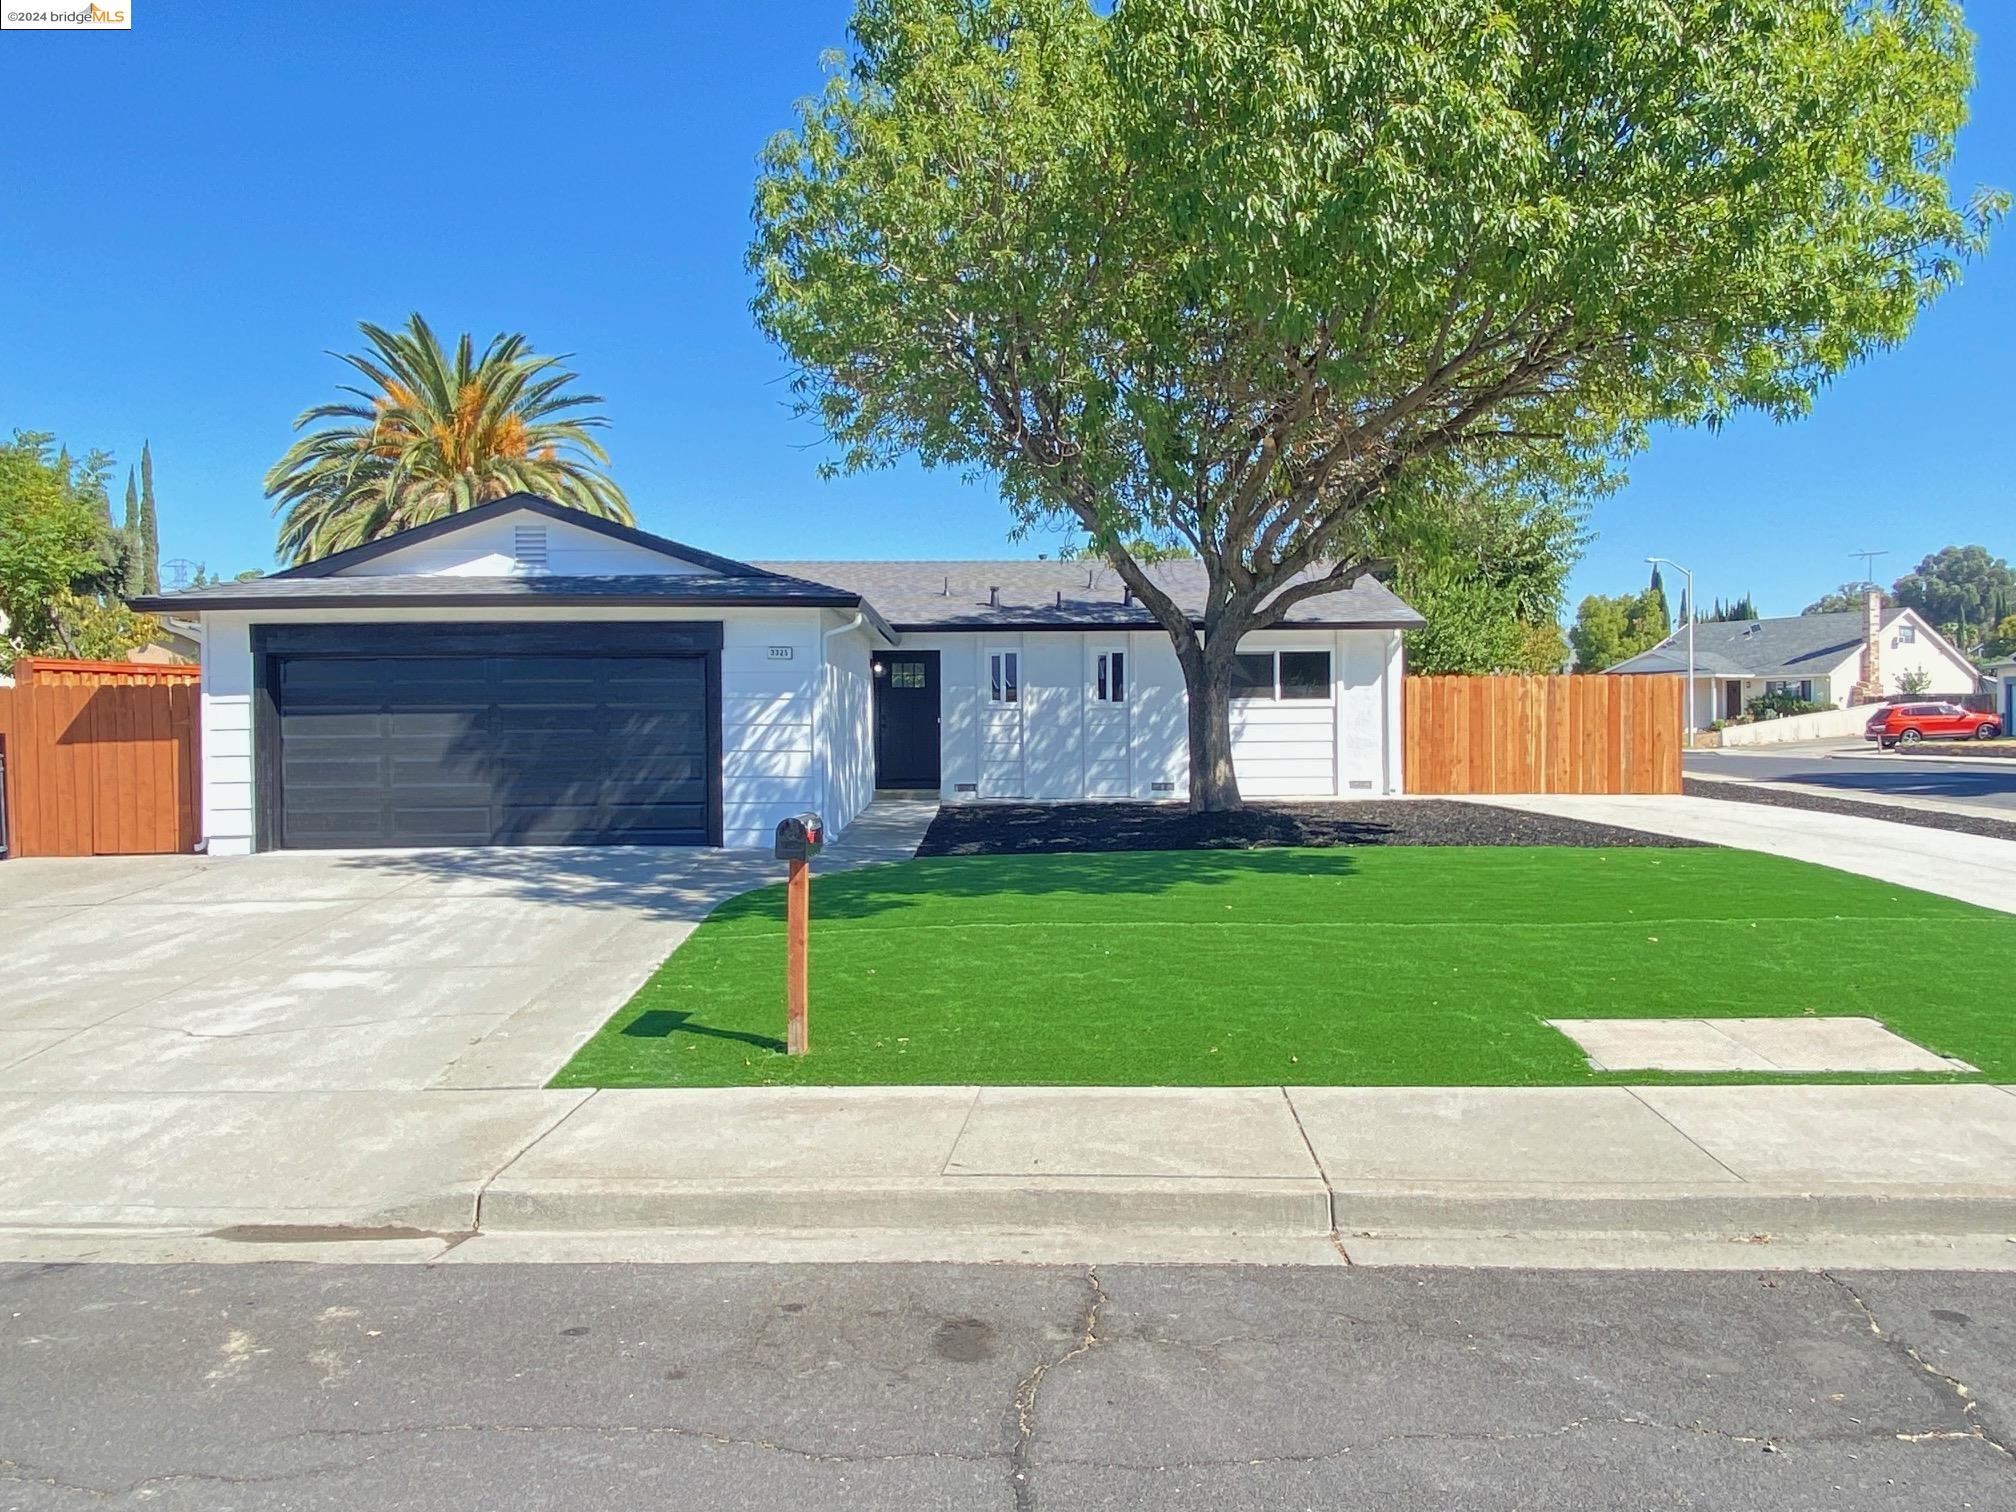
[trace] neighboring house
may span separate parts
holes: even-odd
[[[1997,698],[1996,705],[2002,716],[2004,732],[2016,731],[2016,656],[1991,664],[1987,670],[1986,677]]]
[[[1775,692],[1838,707],[1878,702],[1905,692],[1901,682],[1910,674],[1923,672],[1930,681],[1919,691],[1928,697],[1956,697],[1976,692],[1980,681],[1972,663],[1910,608],[1886,607],[1879,592],[1871,591],[1861,611],[1730,622],[1697,622],[1694,627],[1694,722],[1702,726],[1743,713],[1752,699]],[[1659,645],[1606,670],[1612,674],[1685,674],[1688,667],[1687,633],[1684,626]]]
[[[214,855],[263,849],[531,843],[767,845],[781,817],[818,809],[836,834],[882,789],[924,790],[945,799],[1179,799],[1187,794],[1187,714],[1182,678],[1169,637],[1105,566],[1078,561],[743,563],[519,494],[286,572],[141,600],[138,608],[202,621],[204,834]],[[1313,798],[1400,793],[1401,631],[1423,621],[1381,585],[1368,580],[1296,606],[1284,627],[1245,640],[1233,717],[1236,770],[1248,795]],[[1180,603],[1202,608],[1203,571],[1193,560],[1146,569]]]

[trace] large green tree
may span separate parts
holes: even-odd
[[[112,459],[94,450],[79,464],[65,451],[53,455],[48,435],[18,431],[0,446],[0,630],[0,671],[10,670],[21,654],[115,658],[153,638],[154,622],[131,614],[119,599],[120,557],[104,481]]]
[[[2016,569],[1980,545],[1949,546],[1924,558],[1911,572],[1898,579],[1892,591],[1896,602],[1917,612],[1943,632],[1962,640],[1971,640],[1999,619],[2010,597],[2016,594]]]
[[[1405,634],[1409,670],[1431,674],[1552,673],[1560,670],[1568,651],[1560,625],[1566,579],[1587,544],[1586,504],[1555,494],[1485,486],[1447,506],[1425,511],[1406,511],[1386,519],[1375,544],[1394,564],[1391,583],[1428,623]]]
[[[1611,596],[1591,595],[1582,599],[1567,637],[1575,652],[1577,670],[1596,674],[1656,646],[1671,632],[1663,619],[1664,601],[1650,588],[1637,593]]]
[[[795,362],[797,395],[850,469],[904,456],[995,478],[1018,520],[1082,527],[1172,637],[1189,692],[1192,803],[1208,809],[1237,804],[1227,705],[1238,639],[1375,568],[1379,517],[1422,500],[1454,501],[1506,467],[1565,482],[1600,474],[1658,423],[1711,423],[1742,409],[1797,417],[1832,375],[1902,337],[1983,240],[2000,200],[1954,205],[1945,179],[1971,76],[1971,42],[1953,0],[1123,0],[1104,14],[1086,0],[859,0],[852,56],[766,152],[756,195],[756,318]],[[1142,572],[1124,543],[1141,535],[1185,540],[1208,573],[1200,628]]]
[[[602,399],[570,389],[578,376],[562,367],[563,357],[536,355],[523,334],[497,335],[479,352],[464,332],[451,355],[416,312],[399,332],[360,322],[369,352],[337,355],[365,380],[341,389],[348,398],[306,410],[294,424],[305,433],[269,471],[264,485],[282,519],[278,552],[298,564],[521,491],[607,519],[631,524],[632,513],[622,491],[604,470],[609,458],[593,433],[607,424],[606,417],[584,412]]]
[[[1865,607],[1867,590],[1876,585],[1864,583],[1844,583],[1834,590],[1808,605],[1801,611],[1802,615],[1810,615],[1860,611]]]

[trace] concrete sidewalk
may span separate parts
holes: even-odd
[[[1019,1258],[1027,1241],[1076,1236],[1093,1247],[1121,1236],[1210,1238],[1226,1259],[1288,1241],[1356,1246],[1516,1235],[1546,1245],[1600,1232],[1697,1241],[1944,1236],[1999,1244],[2016,1232],[2016,1089],[1981,1084],[1445,1089],[1257,1088],[1195,1089],[908,1088],[11,1098],[0,1102],[0,1224],[13,1230],[127,1236],[223,1230],[240,1242],[306,1240],[570,1237],[580,1259],[614,1236],[749,1243],[812,1236],[926,1234],[975,1258]]]
[[[1768,853],[1826,866],[2016,914],[2016,843],[1920,826],[1806,810],[1675,795],[1524,795],[1507,797],[1477,796],[1465,800]]]

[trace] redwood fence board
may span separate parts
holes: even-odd
[[[1624,793],[1680,793],[1683,737],[1682,677],[1550,676],[1412,676],[1405,679],[1403,705],[1404,773],[1406,790],[1415,794]]]
[[[15,668],[16,687],[0,690],[0,735],[6,736],[9,845],[13,856],[187,853],[199,842],[198,668],[22,659]]]

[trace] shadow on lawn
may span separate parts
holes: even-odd
[[[672,1010],[653,1009],[640,1013],[619,1032],[624,1036],[634,1038],[668,1039],[677,1034],[726,1040],[781,1054],[787,1050],[786,1042],[778,1038],[754,1033],[730,1030],[694,1022],[692,1013]]]
[[[1001,900],[1022,897],[1153,895],[1183,887],[1221,885],[1259,876],[1342,877],[1360,869],[1349,848],[1322,850],[1262,850],[921,858],[901,867],[870,869],[815,879],[812,904],[814,919],[865,919],[943,899]],[[728,900],[713,915],[714,920],[755,919],[782,921],[786,914],[784,889],[773,886]]]

